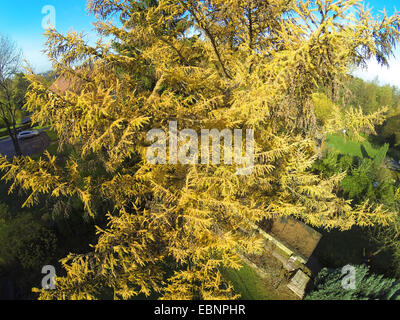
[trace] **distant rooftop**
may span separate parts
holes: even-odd
[[[68,91],[79,93],[81,89],[82,83],[83,85],[83,80],[73,75],[60,75],[53,83],[50,87],[50,91],[51,91],[59,95],[63,95]]]

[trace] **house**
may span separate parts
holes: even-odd
[[[308,226],[302,222],[292,217],[280,217],[273,219],[265,220],[255,227],[262,236],[266,239],[266,243],[275,258],[280,261],[285,269],[294,275],[290,280],[287,287],[302,299],[311,280],[312,271],[309,267],[310,259],[322,236],[319,232]]]
[[[60,75],[53,83],[50,87],[49,90],[56,94],[62,96],[68,91],[79,93],[79,92],[84,81],[76,76],[72,76],[68,77],[64,75]]]
[[[322,236],[322,235],[312,228],[311,227],[296,219],[291,217],[282,217],[272,220],[271,229],[270,227],[269,233],[274,236],[278,239],[289,248],[301,259],[299,259],[302,263],[306,264],[309,259],[317,246]]]

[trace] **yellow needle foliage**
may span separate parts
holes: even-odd
[[[343,174],[325,180],[309,171],[317,153],[316,135],[343,124],[356,134],[382,121],[382,114],[366,116],[352,109],[347,116],[334,111],[326,129],[318,127],[313,107],[313,94],[322,86],[335,90],[352,66],[365,64],[368,59],[375,58],[385,65],[400,34],[400,19],[398,15],[377,20],[355,0],[321,1],[291,0],[128,1],[114,0],[89,0],[87,9],[99,19],[95,26],[103,37],[115,39],[112,45],[99,40],[92,48],[81,33],[60,34],[54,30],[48,31],[47,54],[66,83],[72,84],[66,92],[46,87],[31,73],[27,107],[36,123],[50,126],[59,136],[60,148],[73,147],[69,156],[46,154],[39,160],[22,157],[9,161],[1,158],[0,167],[5,173],[3,180],[12,182],[12,190],[18,187],[30,192],[25,205],[34,205],[43,193],[55,198],[80,197],[87,213],[95,217],[103,203],[110,204],[107,228],[98,231],[98,241],[90,253],[82,255],[71,254],[62,261],[67,276],[57,278],[57,289],[53,291],[40,290],[40,299],[97,299],[104,288],[112,288],[115,298],[127,299],[142,293],[159,292],[163,299],[229,299],[238,297],[218,273],[221,267],[240,268],[240,253],[256,253],[263,250],[262,242],[252,226],[264,218],[294,216],[316,227],[348,229],[355,225],[388,224],[392,214],[366,203],[355,208],[335,194]],[[180,129],[255,129],[255,168],[250,175],[235,175],[237,165],[187,165],[177,164],[151,165],[146,160],[146,132],[158,127],[167,132],[170,120],[176,120]],[[173,275],[164,272],[167,260],[178,266]],[[111,22],[114,17],[120,17],[120,23]]]

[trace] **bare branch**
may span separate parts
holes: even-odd
[[[0,35],[0,81],[3,82],[10,79],[17,73],[20,71],[22,58],[22,54],[21,50],[17,47],[16,43],[9,38],[2,35]]]

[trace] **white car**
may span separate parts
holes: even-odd
[[[33,131],[20,131],[22,132],[18,133],[17,138],[20,140],[31,138],[36,136],[39,135],[39,131],[35,130]]]

